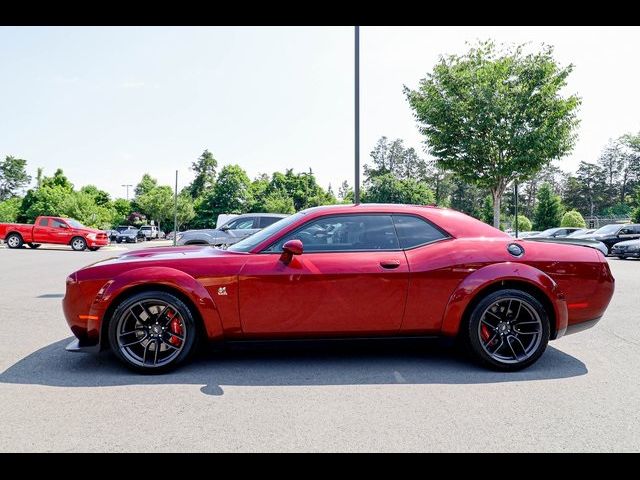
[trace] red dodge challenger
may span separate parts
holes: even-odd
[[[93,264],[69,275],[63,305],[66,319],[77,339],[66,348],[71,351],[96,351],[110,347],[125,364],[140,372],[160,372],[186,362],[202,338],[212,341],[262,339],[396,336],[445,336],[459,338],[479,362],[498,370],[518,370],[533,364],[543,354],[549,340],[593,326],[604,313],[614,292],[614,281],[606,259],[598,249],[583,246],[511,239],[507,234],[454,210],[421,206],[362,204],[311,208],[283,219],[225,250],[202,246],[155,248],[134,251]]]

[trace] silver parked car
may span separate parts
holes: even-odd
[[[202,245],[225,246],[231,245],[282,219],[288,215],[282,214],[260,213],[254,213],[250,214],[243,214],[232,218],[216,229],[189,230],[184,232],[178,232],[176,243],[178,245]]]

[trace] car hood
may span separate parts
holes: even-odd
[[[244,254],[220,249],[208,245],[206,246],[155,247],[132,251],[123,254],[116,258],[119,261],[158,260],[177,260],[191,258],[212,257]]]
[[[180,232],[179,235],[185,236],[186,235],[201,235],[218,236],[224,233],[220,230],[214,229],[200,229],[198,230],[188,230],[184,232]]]
[[[74,233],[91,234],[106,234],[106,232],[102,230],[89,228],[74,228],[72,229]]]

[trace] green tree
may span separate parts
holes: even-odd
[[[5,200],[18,195],[22,188],[26,186],[31,181],[31,177],[26,172],[26,160],[13,157],[14,156],[6,156],[4,161],[0,161],[0,201]]]
[[[19,221],[33,223],[37,217],[42,215],[61,216],[65,216],[65,202],[67,197],[73,193],[62,186],[51,186],[45,185],[37,190],[29,190],[23,200],[21,205]]]
[[[173,218],[174,204],[174,192],[170,186],[163,185],[153,188],[135,199],[149,220],[154,220],[159,228],[166,222]]]
[[[18,197],[14,197],[0,202],[0,222],[7,222],[12,223],[17,221],[20,210],[22,199]]]
[[[364,164],[364,173],[367,182],[374,177],[390,173],[396,177],[402,179],[424,180],[427,175],[427,165],[425,161],[419,157],[413,148],[405,148],[402,139],[397,139],[389,142],[386,136],[382,136],[379,140],[370,154],[373,165]]]
[[[195,172],[195,178],[189,186],[188,189],[190,194],[193,199],[199,198],[205,192],[213,188],[215,184],[216,170],[218,163],[209,150],[205,150],[198,159],[192,163],[191,169]]]
[[[636,208],[632,213],[631,217],[631,221],[634,223],[640,223],[640,185],[637,189],[636,194],[636,202],[638,206]]]
[[[99,189],[93,185],[86,185],[81,188],[79,192],[85,193],[92,197],[96,205],[101,206],[108,206],[110,203],[110,195],[105,191]]]
[[[423,184],[411,179],[399,179],[390,173],[376,176],[371,179],[369,187],[363,193],[363,203],[398,203],[422,205],[434,203],[434,196],[432,191]]]
[[[215,227],[217,216],[222,213],[244,213],[248,211],[252,204],[252,200],[250,194],[250,189],[251,183],[245,171],[237,165],[226,165],[221,171],[213,189],[196,202],[195,208],[196,216],[195,222],[198,227],[203,228],[211,228]]]
[[[58,168],[52,177],[44,177],[42,180],[42,187],[57,188],[69,192],[73,191],[74,186],[64,174],[62,169]]]
[[[295,209],[293,199],[280,190],[275,190],[264,197],[263,204],[263,208],[261,211],[272,213],[276,213],[291,214],[295,212]]]
[[[487,195],[484,199],[481,210],[480,219],[487,224],[492,225],[493,223],[493,199],[491,195]]]
[[[586,228],[586,223],[584,219],[580,213],[576,210],[572,210],[565,213],[562,217],[560,225],[562,227],[571,227]]]
[[[530,220],[524,215],[518,215],[518,230],[519,232],[530,231],[532,230],[532,224]],[[512,229],[516,230],[515,229],[515,221],[512,221]]]
[[[534,223],[536,230],[545,230],[549,228],[558,227],[560,224],[562,216],[562,204],[559,196],[553,194],[551,187],[547,182],[540,187],[538,194],[534,218]]]
[[[139,197],[149,192],[158,186],[158,181],[147,173],[145,173],[142,178],[140,182],[136,185],[135,190],[135,196]]]
[[[404,89],[421,131],[426,137],[429,150],[441,167],[452,171],[460,177],[490,191],[493,197],[493,225],[499,227],[502,196],[508,184],[516,179],[524,180],[535,174],[553,159],[559,158],[570,152],[575,141],[574,130],[578,123],[576,112],[581,100],[575,95],[564,98],[561,94],[573,65],[562,67],[553,59],[553,48],[545,45],[539,53],[525,54],[522,46],[500,50],[490,41],[480,43],[461,56],[455,55],[441,56],[433,71],[421,80],[417,90]]]

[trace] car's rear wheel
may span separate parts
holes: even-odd
[[[20,248],[22,247],[24,243],[22,237],[18,234],[16,233],[12,233],[6,237],[5,242],[9,248],[15,249]]]
[[[85,239],[81,237],[74,237],[71,242],[71,246],[74,251],[82,251],[86,249],[87,248],[87,244]]]
[[[189,307],[181,300],[172,294],[161,291],[148,291],[136,294],[122,302],[113,313],[109,326],[109,340],[111,348],[119,359],[132,369],[142,373],[162,373],[174,368],[188,359],[195,349],[199,333],[194,316]]]
[[[550,334],[549,316],[541,302],[529,293],[514,289],[504,289],[489,294],[475,305],[469,316],[469,320],[463,333],[473,355],[479,362],[496,370],[515,371],[528,367],[537,361],[544,352],[548,343]]]

